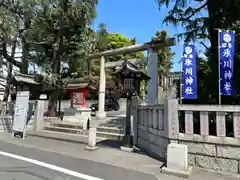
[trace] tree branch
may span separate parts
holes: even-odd
[[[0,56],[3,56],[7,61],[20,68],[21,68],[22,64],[21,62],[16,61],[14,57],[10,56],[7,51],[6,44],[4,41],[2,44],[2,50],[0,50]]]
[[[200,44],[201,44],[207,49],[208,49],[207,45],[201,41]]]
[[[16,61],[14,57],[12,57],[6,53],[5,53],[1,51],[0,50],[0,55],[2,55],[8,62],[14,64],[12,65],[19,67],[20,69],[22,65],[21,62]]]
[[[7,78],[1,75],[0,74],[0,78],[6,80]]]
[[[185,20],[188,20],[192,17],[198,12],[206,6],[207,6],[208,1],[206,2],[201,6],[195,9],[190,15],[185,18]]]
[[[4,87],[5,89],[6,87],[6,85],[0,82],[0,85]]]
[[[16,8],[16,4],[15,6],[14,3],[9,0],[5,1],[2,0],[0,3],[0,7],[3,7],[13,13],[16,14],[23,20],[24,12],[21,8],[17,7]]]
[[[198,12],[202,10],[206,5],[207,7],[207,2],[205,3],[191,12],[187,17],[183,17],[185,16],[182,14],[180,14],[181,18],[175,18],[174,15],[175,13],[173,9],[171,11],[167,17],[171,17],[172,20],[173,18],[175,22],[183,21],[187,21],[192,17]],[[168,18],[165,18],[164,22],[166,22]]]

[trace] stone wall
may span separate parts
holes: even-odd
[[[166,137],[166,135],[164,127],[164,107],[163,103],[158,105],[139,105],[138,108],[137,139],[137,146],[141,149],[146,151],[152,155],[164,160],[167,149],[168,141]]]
[[[3,115],[5,116],[1,116],[0,119],[0,132],[12,132],[13,121],[12,117],[8,115]]]
[[[138,107],[137,146],[157,156],[158,157],[166,159],[167,145],[171,142],[188,145],[188,162],[190,166],[196,166],[204,168],[233,173],[240,173],[240,106],[201,105],[179,105],[177,99],[167,99],[164,104],[152,105],[139,105]],[[233,113],[233,137],[226,137],[226,120],[225,113],[229,112]],[[214,136],[209,134],[209,112],[216,112],[216,135]],[[194,135],[193,111],[199,111],[200,121],[200,133]],[[179,133],[179,111],[184,111],[185,115],[184,121],[185,126],[184,133]]]
[[[151,128],[146,127],[138,125],[138,139],[137,144],[138,142],[138,147],[161,159],[165,159],[165,157],[167,150],[168,140],[162,133],[162,131]]]
[[[197,141],[192,141],[185,137],[186,135],[180,133],[180,140],[178,140],[178,143],[184,144],[188,146],[188,159],[189,165],[194,166],[222,171],[234,173],[240,173],[240,141],[233,138],[227,137],[223,137],[209,136],[204,138],[199,135],[194,135],[196,140]]]
[[[178,136],[174,138],[179,143],[184,144],[188,146],[189,158],[188,160],[190,165],[195,166],[222,171],[234,173],[240,173],[240,130],[240,113],[240,105],[233,106],[215,105],[183,105],[178,107],[178,111],[183,111],[185,115],[184,122],[185,120],[185,133],[180,133],[177,131]],[[212,118],[216,119],[216,135],[214,136],[209,134],[209,123],[210,119],[209,112],[215,112],[215,114]],[[194,129],[193,120],[194,122],[193,112],[199,112],[200,116],[200,133],[195,135]],[[226,113],[232,113],[232,119],[228,119],[228,121],[233,121],[233,131],[232,135],[235,137],[227,137],[227,124]],[[179,118],[177,122],[178,124]]]

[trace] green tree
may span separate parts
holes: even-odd
[[[208,99],[205,99],[205,102],[218,102],[218,33],[217,29],[233,29],[237,22],[240,16],[239,7],[239,0],[233,0],[229,1],[221,0],[217,3],[213,0],[200,1],[196,0],[187,1],[185,0],[172,1],[166,0],[158,0],[159,6],[169,6],[172,2],[173,6],[164,20],[164,23],[176,25],[174,26],[180,25],[184,27],[185,31],[181,33],[177,34],[178,39],[184,37],[186,42],[194,41],[204,39],[208,39],[210,42],[210,47],[207,49],[208,53],[207,63],[209,67],[206,71],[208,72],[207,76],[207,80],[204,84],[211,82],[211,86],[205,86],[209,94]],[[235,64],[239,64],[239,60],[235,58]],[[201,77],[197,78],[200,79]],[[239,84],[239,82],[236,83]]]
[[[4,76],[0,77],[6,80],[6,85],[4,84],[0,84],[5,88],[4,95],[4,99],[2,100],[6,101],[8,100],[9,92],[9,84],[12,79],[12,72],[13,64],[21,69],[22,69],[22,64],[18,62],[14,59],[16,47],[20,45],[18,41],[20,33],[19,29],[20,27],[20,19],[18,15],[14,14],[10,10],[5,8],[5,7],[0,6],[0,37],[1,41],[0,45],[1,47],[0,52],[1,64],[1,68],[7,68],[7,77]],[[10,48],[11,52],[8,52]],[[4,60],[5,57],[7,61]]]
[[[173,56],[176,54],[171,51],[170,47],[162,47],[164,48],[160,48],[157,50],[158,58],[158,70],[159,78],[161,79],[162,76],[168,77],[168,76],[173,64],[172,59],[173,61]],[[162,41],[168,38],[168,34],[167,31],[157,31],[154,37],[152,37],[152,41]]]
[[[107,50],[108,42],[107,38],[108,34],[105,24],[99,24],[99,27],[97,31],[94,31],[92,28],[88,27],[85,30],[85,39],[83,44],[83,42],[79,42],[78,53],[80,56],[77,60],[71,61],[69,63],[71,74],[72,74],[74,78],[83,77],[87,75],[90,76],[98,76],[100,66],[100,62],[99,59],[93,59],[91,60],[87,59],[87,55]]]
[[[132,39],[125,36],[119,33],[108,33],[105,25],[104,28],[99,28],[99,30],[95,33],[99,34],[98,37],[100,37],[97,41],[98,47],[96,51],[94,52],[102,52],[100,51],[115,49],[136,44],[136,42],[135,38]],[[127,60],[137,58],[142,58],[144,57],[144,53],[142,52],[136,52],[138,53],[121,54],[123,55],[111,56],[106,58],[106,62],[112,62],[126,59]],[[99,59],[95,59],[97,60],[92,60],[92,71],[93,75],[98,76],[99,76],[99,69],[100,65],[99,63]]]
[[[55,114],[56,110],[56,105],[61,84],[60,83],[60,76],[61,64],[64,62],[72,62],[77,59],[86,54],[86,48],[82,49],[88,37],[86,31],[86,30],[90,25],[96,14],[95,11],[97,1],[88,0],[84,2],[80,1],[58,0],[60,1],[44,0],[38,0],[40,1],[31,0],[15,1],[5,0],[0,2],[0,7],[5,9],[13,15],[18,17],[20,23],[16,31],[18,35],[17,39],[20,43],[22,48],[22,63],[19,65],[17,63],[14,58],[10,56],[7,52],[6,40],[2,41],[2,47],[0,51],[0,55],[15,65],[20,66],[23,73],[27,73],[29,59],[33,60],[38,65],[48,74],[47,78],[45,80],[45,84],[49,83],[52,88],[53,92],[50,96],[49,107],[49,112],[53,112],[50,114]],[[7,24],[11,24],[9,20]],[[8,37],[12,37],[9,33]],[[83,50],[81,53],[79,49]]]
[[[127,46],[134,45],[136,44],[136,39],[134,38],[129,38],[119,33],[109,33],[108,38],[107,36],[108,42],[108,50],[113,49],[119,48]],[[119,55],[113,57],[109,57],[108,60],[109,61],[116,61],[126,59],[140,58],[144,57],[144,56],[143,52],[133,52],[135,53],[131,53]]]
[[[37,34],[41,34],[38,43],[44,43],[44,47],[51,47],[47,50],[52,52],[48,54],[49,59],[49,63],[51,66],[51,70],[52,78],[51,82],[54,86],[54,90],[51,94],[48,108],[50,112],[56,112],[56,105],[58,98],[60,87],[60,78],[61,62],[71,62],[71,60],[75,60],[77,58],[81,58],[85,53],[79,53],[80,46],[80,42],[86,42],[86,36],[85,29],[90,25],[92,21],[95,16],[95,9],[97,1],[88,0],[83,2],[79,1],[60,0],[56,2],[48,1],[42,1],[40,5],[43,7],[40,13],[40,18],[37,19],[35,26],[41,31]],[[45,29],[41,28],[44,24]]]
[[[0,8],[7,13],[2,16],[5,25],[9,24],[8,25],[12,31],[3,30],[5,31],[5,36],[11,37],[7,40],[6,38],[3,42],[2,40],[2,45],[1,54],[7,61],[20,68],[20,72],[26,74],[28,73],[28,66],[30,59],[29,60],[30,54],[30,44],[31,38],[29,32],[31,32],[32,31],[31,26],[33,20],[36,15],[36,10],[39,8],[34,0],[13,1],[7,0],[5,0],[0,2]],[[13,39],[14,43],[16,40],[18,45],[22,50],[22,59],[20,63],[15,60],[13,56],[9,55],[7,50],[9,39]]]
[[[165,98],[166,94],[167,96],[167,91],[165,91],[171,88],[170,86],[169,88],[169,83],[167,84],[161,82],[166,82],[165,79],[169,79],[170,70],[171,70],[173,63],[172,61],[175,54],[175,53],[172,52],[170,47],[163,47],[157,49],[158,61],[158,71],[159,89],[159,99]],[[152,37],[152,41],[163,41],[167,39],[168,38],[168,34],[167,31],[158,31],[154,34],[156,35]]]

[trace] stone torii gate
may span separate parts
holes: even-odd
[[[134,45],[106,51],[93,54],[89,55],[88,58],[90,60],[94,59],[101,58],[100,63],[100,76],[99,91],[98,112],[97,111],[96,116],[98,119],[102,119],[106,118],[106,113],[104,109],[105,103],[105,86],[106,82],[105,71],[105,57],[112,56],[116,56],[116,55],[129,53],[148,50],[147,65],[148,76],[151,78],[148,83],[148,88],[147,101],[145,101],[149,104],[155,104],[158,98],[158,63],[158,58],[157,54],[156,49],[164,47],[169,46],[175,45],[175,38],[166,38],[168,39],[162,41],[146,42],[148,43]]]

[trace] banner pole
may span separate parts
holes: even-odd
[[[180,105],[182,105],[182,104],[183,96],[182,98],[183,90],[183,80],[182,82],[183,75],[182,77],[183,71],[183,64],[182,66],[183,62],[184,49],[184,45],[182,42],[181,46],[182,44],[181,48],[182,48],[181,54],[180,67],[180,98],[179,102],[180,100]]]
[[[218,31],[218,78],[219,76],[218,90],[219,94],[218,92],[219,96],[218,101],[219,105],[221,105],[221,80],[220,65],[220,34],[221,30],[219,28]]]
[[[179,72],[181,73],[180,76],[180,105],[182,105],[182,98],[183,100],[182,96],[183,92],[183,87],[182,78],[183,68],[182,64],[183,62],[181,57],[180,67],[181,71]]]

